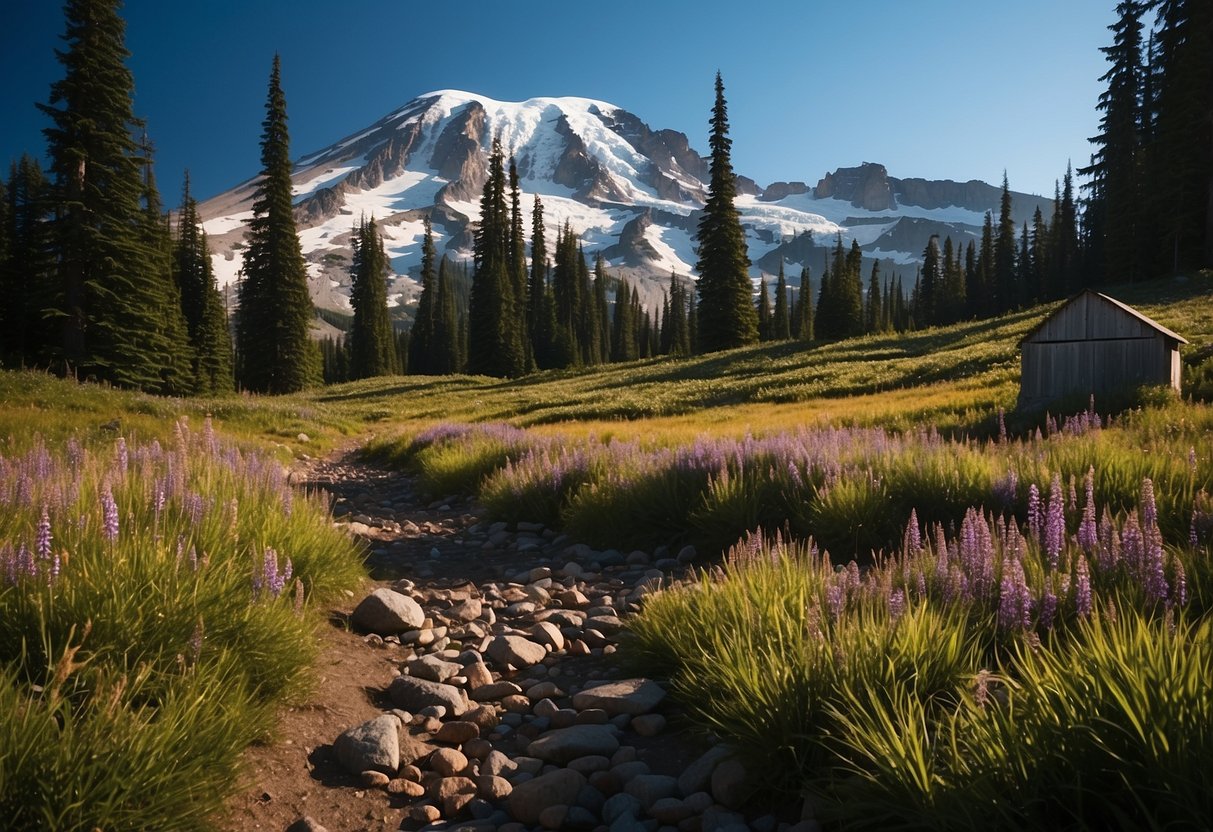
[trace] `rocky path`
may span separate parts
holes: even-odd
[[[309,775],[294,787],[303,792],[293,802],[278,795],[277,813],[258,812],[257,805],[274,802],[273,764],[256,764],[263,778],[231,827],[344,832],[348,829],[463,830],[593,830],[806,832],[818,827],[796,804],[777,816],[745,807],[754,787],[724,746],[707,746],[680,730],[675,706],[657,682],[621,675],[616,636],[647,594],[678,576],[695,553],[596,551],[542,525],[487,523],[475,506],[459,499],[423,502],[410,478],[345,457],[312,464],[305,481],[332,494],[336,518],[370,545],[369,567],[376,584],[366,597],[350,599],[349,632],[337,633],[327,655],[333,683],[346,686],[338,695],[350,697],[350,672],[367,673],[360,707],[322,706],[328,717],[309,728],[329,735],[287,739],[301,748],[278,766],[287,770],[305,758]]]

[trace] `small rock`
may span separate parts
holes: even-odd
[[[478,599],[470,598],[454,605],[443,612],[443,615],[450,620],[464,622],[470,622],[480,617],[483,611],[482,602]]]
[[[480,727],[473,722],[460,720],[444,723],[434,737],[435,741],[460,745],[474,739],[478,738],[480,734]]]
[[[677,792],[677,779],[671,776],[656,774],[642,774],[633,777],[625,784],[624,791],[638,799],[643,809],[647,811],[654,803],[663,798],[673,797]]]
[[[430,768],[444,777],[450,778],[464,771],[468,765],[468,758],[462,753],[454,749],[442,748],[434,752],[429,761]]]
[[[570,727],[550,731],[531,743],[527,750],[528,755],[547,761],[562,764],[579,757],[594,755],[610,756],[620,747],[613,728],[607,726],[587,725],[575,725]]]
[[[711,793],[717,802],[730,809],[740,808],[753,792],[753,787],[749,780],[745,766],[737,759],[727,759],[716,766],[711,776]]]
[[[473,690],[491,684],[493,680],[491,673],[483,662],[478,659],[464,666],[461,675],[466,679],[466,683],[469,690]]]
[[[499,681],[476,687],[470,691],[469,696],[472,700],[480,702],[503,699],[508,696],[522,694],[522,688],[514,682],[506,681]]]
[[[663,797],[654,802],[648,809],[648,814],[662,823],[675,825],[691,815],[692,811],[683,800],[673,797]]]
[[[389,694],[393,702],[397,707],[413,712],[417,712],[430,705],[441,705],[453,716],[461,716],[467,709],[464,699],[459,689],[453,686],[407,676],[399,676],[394,679],[389,688]]]
[[[434,682],[444,682],[463,671],[463,667],[459,664],[441,659],[434,655],[426,655],[408,664],[408,673],[412,676]]]
[[[582,691],[573,696],[573,705],[580,710],[591,708],[600,708],[612,715],[624,714],[639,715],[652,711],[664,698],[666,693],[657,683],[646,679],[629,679],[609,683]]]
[[[415,782],[407,779],[399,778],[390,781],[386,786],[388,793],[402,795],[406,797],[415,798],[423,796],[425,792],[424,788],[419,782]]]
[[[351,616],[351,623],[357,629],[382,635],[393,635],[420,627],[425,617],[421,607],[410,597],[386,588],[379,588],[363,599],[355,608]]]
[[[441,818],[441,811],[435,806],[428,804],[419,804],[411,807],[408,812],[409,816],[413,821],[423,824],[433,823],[437,821]]]
[[[334,750],[338,760],[345,769],[352,774],[358,774],[369,769],[394,774],[400,764],[400,719],[394,715],[386,714],[345,731],[334,741]]]
[[[659,714],[645,714],[633,718],[630,724],[633,730],[642,737],[651,737],[656,735],[662,731],[666,725],[666,718]]]
[[[530,631],[532,640],[542,646],[550,646],[554,652],[562,650],[565,645],[565,639],[558,626],[546,621],[541,621],[533,626]]]
[[[608,824],[612,824],[618,819],[625,816],[637,817],[641,811],[641,804],[634,796],[624,793],[619,793],[607,799],[602,810],[602,819]]]
[[[684,796],[705,791],[710,785],[712,773],[718,764],[730,756],[731,750],[723,745],[715,745],[684,769],[678,779],[679,791]]]
[[[513,789],[509,781],[502,777],[491,775],[482,775],[475,778],[478,795],[488,800],[502,800],[509,796]]]
[[[474,796],[476,792],[476,785],[470,778],[462,776],[450,776],[440,778],[430,786],[430,796],[437,800],[444,800],[452,795],[461,794]]]
[[[508,807],[511,814],[518,821],[528,824],[534,824],[538,822],[541,813],[545,808],[558,805],[570,805],[574,802],[579,791],[586,782],[585,777],[578,772],[567,769],[559,769],[538,776],[514,787],[508,799]]]
[[[371,788],[378,788],[387,786],[391,778],[386,774],[380,771],[370,770],[360,772],[360,779],[364,786]]]
[[[547,651],[544,647],[524,637],[507,635],[497,637],[490,642],[487,653],[490,657],[500,664],[508,664],[518,668],[525,667],[539,663],[546,657]]]
[[[488,753],[483,760],[480,768],[482,775],[500,776],[511,773],[517,770],[516,763],[500,751],[494,750]]]

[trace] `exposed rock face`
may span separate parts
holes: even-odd
[[[626,223],[621,231],[618,244],[609,247],[603,252],[604,256],[612,261],[622,259],[626,266],[640,267],[653,260],[660,259],[658,254],[646,237],[646,230],[653,225],[653,214],[651,209],[646,209],[640,215]]]
[[[884,165],[866,162],[858,167],[852,168],[840,168],[831,173],[827,173],[819,182],[814,192],[817,198],[834,198],[848,201],[857,208],[873,211],[889,210],[896,207],[892,185]]]
[[[779,181],[771,184],[759,195],[759,199],[766,201],[777,201],[791,195],[795,195],[808,193],[808,187],[806,183],[798,181],[788,182]]]
[[[487,159],[481,150],[486,113],[480,102],[473,101],[468,104],[462,113],[452,118],[439,136],[429,162],[430,167],[436,169],[439,175],[450,182],[440,190],[436,201],[462,201],[473,200],[479,197],[487,177]]]

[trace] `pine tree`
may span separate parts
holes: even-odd
[[[787,340],[791,338],[791,319],[788,288],[784,270],[784,266],[781,258],[775,293],[774,307],[772,315],[771,330],[771,339],[776,340]]]
[[[1016,229],[1012,213],[1012,203],[1007,176],[1004,171],[998,226],[994,246],[994,278],[993,287],[995,298],[995,312],[999,314],[1012,310],[1018,306],[1018,292],[1016,282]]]
[[[939,298],[943,281],[943,271],[940,259],[938,235],[932,235],[923,253],[923,263],[920,274],[917,300],[914,306],[915,318],[919,325],[924,327],[934,325],[940,322]]]
[[[512,293],[517,313],[524,316],[529,309],[528,290],[528,280],[521,200],[520,182],[515,160],[512,154],[509,160],[510,214],[509,263]],[[520,330],[516,322],[511,322],[511,329],[518,330],[510,336],[512,340],[518,340],[521,351],[521,372],[529,372],[535,365],[528,328],[524,319]]]
[[[798,303],[797,308],[795,335],[801,341],[813,341],[815,337],[814,314],[811,286],[811,275],[808,267],[804,266],[801,271]]]
[[[555,366],[562,367],[574,366],[581,360],[577,328],[581,307],[583,302],[577,264],[578,255],[576,238],[567,222],[557,238],[552,279],[552,287],[556,317],[556,332],[553,349]]]
[[[600,252],[595,261],[592,295],[594,309],[593,322],[596,333],[596,351],[600,363],[610,361],[611,351],[611,322],[609,316],[608,289],[609,277],[607,273],[604,259]]]
[[[133,78],[125,63],[124,23],[118,14],[119,0],[69,0],[64,4],[67,49],[57,54],[66,75],[52,85],[49,104],[38,106],[53,122],[44,132],[54,181],[52,234],[58,284],[52,313],[61,326],[62,339],[54,354],[59,364],[82,377],[95,377],[122,386],[160,392],[164,386],[160,349],[164,348],[163,292],[156,254],[147,247],[141,202],[145,189],[140,177],[142,161],[132,133],[139,124],[132,111]]]
[[[388,259],[374,217],[360,221],[353,250],[351,281],[351,305],[354,311],[354,317],[348,340],[350,357],[349,378],[358,379],[389,374],[395,363],[395,337],[388,313],[386,283],[390,270]]]
[[[1050,288],[1049,299],[1058,299],[1081,288],[1083,282],[1079,267],[1079,251],[1077,209],[1074,196],[1072,167],[1068,164],[1062,186],[1054,202],[1054,215],[1050,226],[1051,238],[1049,247],[1051,254],[1050,258],[1051,272],[1049,280]]]
[[[882,300],[881,296],[879,262],[874,260],[869,278],[865,315],[865,332],[870,333],[877,333],[880,329]]]
[[[756,308],[757,312],[759,341],[771,341],[772,311],[771,304],[765,277],[761,277],[759,283],[760,287]]]
[[[813,318],[814,324],[814,330],[817,337],[828,340],[839,337],[839,323],[829,267],[824,267],[819,283],[818,298]]]
[[[962,319],[965,315],[967,299],[966,294],[966,274],[959,254],[950,237],[945,238],[943,253],[943,279],[939,298],[942,308],[942,323],[953,323]]]
[[[678,280],[672,270],[670,279],[669,300],[669,314],[663,319],[664,330],[669,332],[667,352],[676,356],[686,356],[691,354],[691,339],[689,323],[689,308],[694,305],[690,292]]]
[[[974,301],[973,316],[979,318],[991,317],[997,314],[995,276],[995,248],[992,213],[987,210],[984,220],[977,261],[976,294],[970,293]]]
[[[1142,4],[1136,0],[1122,0],[1117,7],[1118,20],[1110,28],[1114,35],[1112,46],[1101,48],[1112,67],[1099,79],[1107,83],[1107,88],[1100,96],[1097,107],[1102,113],[1099,135],[1090,139],[1096,147],[1089,166],[1078,171],[1089,179],[1087,187],[1089,193],[1085,215],[1088,259],[1094,272],[1089,278],[1120,282],[1142,278],[1142,241],[1140,237],[1142,95],[1145,71],[1142,65]]]
[[[181,208],[178,214],[177,233],[173,251],[173,275],[181,295],[181,305],[193,354],[193,373],[194,391],[200,395],[216,395],[230,392],[234,389],[232,343],[227,318],[214,275],[205,233],[201,230],[196,201],[190,191],[188,172],[184,182]]]
[[[724,87],[719,71],[715,81],[716,96],[712,114],[709,141],[711,155],[708,197],[698,227],[699,257],[696,268],[699,274],[698,334],[700,351],[710,352],[754,343],[758,337],[757,315],[752,302],[752,290],[748,270],[750,264],[739,213],[734,205],[736,183],[731,161],[731,141],[728,137],[727,105],[724,96]]]
[[[600,352],[601,337],[599,332],[598,309],[594,297],[593,286],[584,253],[579,242],[577,247],[576,260],[576,278],[578,285],[577,295],[580,300],[576,315],[575,329],[580,360],[583,366],[593,366],[601,363],[606,359]]]
[[[499,139],[494,139],[490,155],[489,172],[481,198],[481,218],[475,241],[475,265],[468,322],[468,369],[471,373],[502,377],[515,377],[523,374],[527,368],[522,336],[524,306],[519,306],[516,288],[516,271],[510,257],[513,236],[511,215],[506,200],[506,179],[503,153]]]
[[[420,277],[422,289],[418,301],[418,306],[409,341],[409,364],[412,373],[425,375],[434,374],[434,362],[436,320],[438,312],[436,305],[437,285],[437,277],[435,273],[435,252],[431,219],[427,216],[423,221],[424,228]]]
[[[51,259],[51,240],[45,220],[49,210],[50,188],[37,161],[24,154],[20,161],[11,165],[4,203],[4,221],[0,234],[4,239],[6,252],[0,259],[0,296],[6,300],[0,307],[0,359],[12,366],[44,365],[56,340],[48,315],[55,304],[54,266]]]
[[[463,371],[465,364],[465,354],[459,314],[448,261],[445,255],[439,264],[434,303],[434,328],[426,359],[425,372],[429,374],[444,375]]]
[[[1047,297],[1047,276],[1049,269],[1049,230],[1044,220],[1042,210],[1037,206],[1033,216],[1030,254],[1031,270],[1031,277],[1028,283],[1028,304],[1034,304],[1039,303]]]
[[[547,283],[548,260],[545,236],[544,211],[539,196],[535,195],[533,204],[532,219],[531,263],[527,296],[527,330],[531,345],[531,352],[538,366],[546,368],[550,359],[551,342],[540,337],[542,315],[545,303],[544,297],[548,290]]]
[[[636,310],[631,288],[626,280],[620,280],[615,297],[613,326],[611,339],[613,352],[611,357],[614,362],[632,361],[638,357],[636,338],[638,322],[635,317]]]
[[[262,174],[254,196],[253,212],[241,276],[236,329],[239,359],[238,375],[243,386],[251,391],[275,394],[294,392],[312,385],[319,377],[318,354],[308,335],[314,314],[307,283],[307,274],[294,221],[290,155],[285,96],[282,91],[279,55],[275,55],[269,82],[261,145]]]

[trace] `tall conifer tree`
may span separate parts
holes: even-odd
[[[0,307],[0,358],[11,366],[30,366],[45,365],[51,348],[61,342],[47,317],[56,297],[55,275],[48,224],[45,220],[50,207],[50,189],[38,162],[27,154],[11,165],[6,196],[2,234],[7,252],[0,258],[0,296],[6,300]]]
[[[715,81],[715,102],[712,113],[709,141],[711,155],[708,197],[698,227],[699,257],[696,268],[698,272],[698,346],[701,351],[708,352],[750,344],[758,339],[757,315],[752,300],[752,288],[748,272],[750,263],[739,213],[735,207],[736,181],[731,162],[731,140],[728,136],[727,108],[721,76],[718,71]]]
[[[196,201],[190,191],[189,177],[187,172],[183,188],[182,204],[178,214],[177,231],[173,251],[173,274],[181,295],[181,304],[193,354],[194,391],[201,395],[213,395],[231,392],[234,386],[232,346],[229,326],[215,278],[205,235],[201,228]]]
[[[275,54],[270,75],[261,144],[262,171],[255,195],[238,295],[239,303],[237,318],[238,374],[242,385],[250,391],[277,394],[299,391],[318,381],[320,373],[318,348],[310,340],[309,331],[314,314],[307,283],[307,274],[294,219],[289,140],[285,97],[281,88],[280,57]]]
[[[351,281],[351,305],[354,311],[354,317],[348,340],[350,356],[349,378],[357,379],[389,374],[395,364],[395,338],[387,309],[386,284],[390,268],[377,225],[373,217],[369,219],[363,218],[358,229],[353,254]]]
[[[97,377],[121,386],[162,391],[163,291],[155,257],[142,233],[142,160],[132,134],[139,125],[132,111],[133,77],[126,66],[125,25],[118,13],[119,0],[67,0],[64,6],[66,50],[56,53],[66,75],[52,85],[48,105],[38,105],[53,123],[44,131],[54,184],[53,246],[55,251],[57,288],[53,314],[63,333],[55,355],[65,368],[84,377]]]
[[[788,289],[783,262],[781,257],[776,287],[771,327],[771,339],[776,340],[788,340],[791,336],[791,319]]]
[[[435,252],[431,220],[427,215],[423,222],[424,230],[422,248],[421,273],[420,272],[422,290],[419,297],[416,315],[411,331],[409,346],[409,364],[411,373],[425,375],[434,373],[433,366],[434,361],[436,320],[438,312],[436,304],[437,286],[437,277],[435,273]]]

